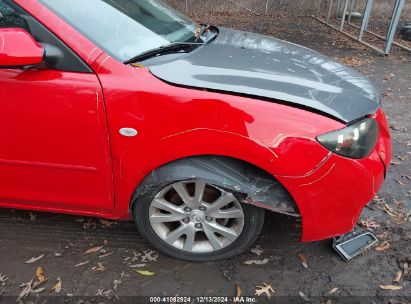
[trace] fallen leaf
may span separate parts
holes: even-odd
[[[5,277],[7,276],[0,273],[0,286],[4,286],[6,282],[8,279],[9,278]]]
[[[45,280],[40,281],[36,281],[32,283],[32,288],[34,289],[47,282],[48,280],[48,278],[43,279]]]
[[[383,205],[381,204],[385,203],[385,198],[383,197],[381,197],[377,195],[373,198],[372,202],[377,205]]]
[[[34,279],[33,278],[30,282],[21,284],[20,287],[24,288],[22,292],[19,295],[16,301],[18,303],[20,303],[21,300],[26,297],[30,294],[36,294],[40,293],[46,289],[44,288],[36,288],[48,280],[46,279],[42,281],[33,282]]]
[[[121,280],[114,280],[113,283],[113,289],[116,293],[119,289],[119,287],[122,283],[122,282]]]
[[[333,288],[327,293],[331,295],[332,294],[336,293],[339,289],[340,288]]]
[[[382,233],[377,235],[377,238],[380,239],[386,239],[388,236],[388,232],[386,231]]]
[[[395,285],[381,285],[379,286],[381,289],[388,290],[400,290],[404,287],[401,286]]]
[[[405,219],[405,211],[400,208],[401,209],[396,210],[392,207],[386,203],[385,203],[382,208],[378,207],[385,212],[393,219],[398,223],[403,223]]]
[[[142,264],[129,265],[129,267],[134,268],[141,268],[146,266],[147,264],[146,263],[142,263]]]
[[[93,219],[89,219],[88,221],[83,223],[83,229],[95,229],[96,227],[96,221]]]
[[[407,275],[408,275],[410,268],[409,264],[406,262],[405,261],[403,268],[403,272],[404,276]]]
[[[366,229],[373,230],[371,229],[376,229],[376,228],[380,227],[380,225],[376,223],[373,219],[367,218],[367,219],[360,221],[360,225]]]
[[[399,200],[394,200],[395,205],[397,205],[399,207],[403,205],[403,201]]]
[[[111,293],[114,292],[110,289],[106,291],[105,291],[102,289],[98,289],[98,293],[97,291],[96,296],[100,296],[110,299],[111,297]]]
[[[243,264],[250,265],[254,264],[257,265],[264,265],[268,263],[270,261],[266,258],[265,258],[261,260],[250,260],[243,262]]]
[[[44,254],[41,254],[41,255],[37,257],[33,257],[30,259],[26,261],[25,260],[25,264],[31,264],[37,261],[38,261],[44,257]]]
[[[155,275],[155,272],[151,272],[146,270],[135,270],[136,272],[142,275],[147,276],[151,276]]]
[[[403,186],[406,184],[404,183],[400,180],[399,179],[395,179],[395,180],[399,185]]]
[[[102,246],[95,246],[97,247],[93,247],[89,249],[87,251],[86,250],[84,254],[89,254],[98,252],[104,247]]]
[[[259,256],[264,252],[264,250],[259,248],[254,248],[250,250],[252,251],[251,252]]]
[[[131,66],[138,68],[144,68],[145,66],[139,63],[131,63]]]
[[[141,254],[142,253],[138,252],[133,251],[133,257],[131,258],[131,262],[134,262],[139,260],[140,258],[141,260]]]
[[[60,293],[62,288],[62,280],[59,278],[57,278],[57,283],[50,289],[50,293],[51,291],[55,291],[55,293]]]
[[[393,281],[395,283],[399,283],[402,277],[402,271],[398,271],[395,275]]]
[[[111,253],[106,253],[99,256],[99,259],[101,259],[109,256],[113,254],[115,252],[109,252]]]
[[[399,160],[404,161],[407,157],[408,156],[404,156],[396,155],[394,156],[397,157]]]
[[[87,264],[91,261],[88,260],[83,262],[82,262],[75,265],[75,267],[79,267]]]
[[[142,263],[151,262],[156,262],[159,256],[158,254],[155,250],[147,249],[148,250],[144,250],[143,254],[144,253],[141,257],[141,261]]]
[[[275,292],[272,287],[271,284],[263,283],[264,286],[256,286],[257,290],[256,288],[255,295],[257,295],[259,297],[260,295],[265,294],[270,300],[271,296],[271,292],[273,295]]]
[[[236,287],[236,297],[240,297],[242,292],[240,287],[238,284]]]
[[[380,251],[380,252],[388,250],[391,247],[388,241],[385,241],[383,242],[377,246],[375,248],[376,251]]]
[[[300,253],[298,256],[300,260],[303,267],[307,269],[308,267],[308,262],[306,257],[304,257],[306,256]]]
[[[384,204],[384,211],[386,211],[386,213],[387,213],[392,217],[396,216],[396,212],[394,211],[392,207],[391,208],[388,204]]]
[[[99,219],[100,223],[101,224],[106,227],[110,227],[116,222],[106,220],[104,219]]]
[[[36,271],[36,276],[38,281],[40,281],[40,282],[45,280],[45,275],[43,267],[41,267],[39,266]]]
[[[97,266],[95,266],[91,269],[96,272],[98,271],[101,272],[105,271],[105,269],[106,269],[102,263],[98,262],[97,261]]]
[[[299,291],[299,295],[304,301],[308,302],[312,301],[301,291]]]
[[[37,294],[42,292],[47,288],[44,287],[40,287],[42,288],[39,288],[31,290],[31,293]]]
[[[29,295],[32,289],[33,278],[30,282],[22,284],[20,287],[24,287],[24,288],[17,298],[16,302],[19,303],[20,301],[21,300]]]

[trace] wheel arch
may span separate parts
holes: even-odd
[[[183,180],[195,179],[201,179],[213,185],[232,191],[241,202],[252,205],[275,212],[298,217],[299,215],[298,207],[288,190],[273,176],[265,170],[247,161],[232,157],[219,155],[212,155],[208,154],[185,157],[171,161],[153,170],[145,176],[135,189],[130,200],[129,209],[131,210],[138,201],[140,197],[153,190],[155,186],[161,183],[172,183]]]

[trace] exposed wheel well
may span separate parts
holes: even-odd
[[[224,188],[233,192],[241,202],[253,205],[276,212],[295,216],[299,216],[298,208],[289,192],[269,173],[258,167],[242,160],[223,156],[207,155],[201,155],[179,159],[166,164],[154,170],[145,177],[135,190],[131,199],[130,210],[141,196],[153,190],[157,184],[168,182],[172,183],[183,180],[192,179],[200,179],[217,186]]]

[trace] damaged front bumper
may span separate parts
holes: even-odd
[[[331,238],[351,231],[356,224],[364,206],[373,199],[382,186],[391,158],[391,141],[384,113],[380,109],[374,117],[380,124],[380,135],[378,143],[370,155],[366,158],[358,160],[343,157],[330,153],[317,169],[304,176],[296,177],[274,176],[292,195],[298,207],[302,220],[302,241],[305,242]]]

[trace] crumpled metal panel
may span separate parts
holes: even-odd
[[[379,93],[371,81],[364,76],[352,69],[316,52],[298,45],[277,39],[257,34],[219,28],[219,35],[212,41],[184,55],[163,56],[144,62],[155,76],[172,84],[190,87],[271,99],[275,102],[285,103],[321,112],[345,122],[349,122],[375,112],[379,107]]]
[[[270,175],[264,171],[247,163],[238,160],[225,157],[207,156],[200,156],[181,159],[163,166],[155,170],[148,175],[140,185],[135,193],[133,201],[138,201],[138,197],[150,192],[159,186],[189,179],[200,179],[205,182],[209,183],[218,187],[230,190],[236,195],[239,201],[261,207],[269,210],[294,216],[299,216],[297,208],[294,201],[286,189]]]

